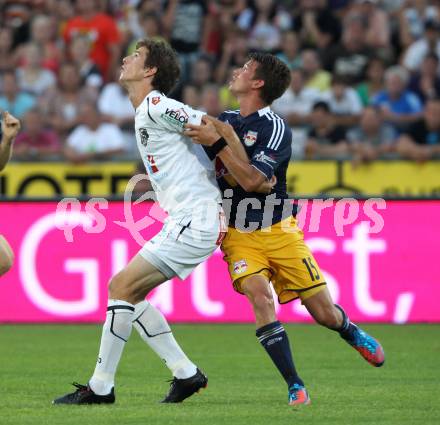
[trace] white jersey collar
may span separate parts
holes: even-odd
[[[270,106],[267,106],[263,108],[259,110],[258,109],[258,113],[260,117],[269,112],[270,112]]]

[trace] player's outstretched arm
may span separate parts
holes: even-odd
[[[2,115],[1,130],[2,128],[2,136],[0,146],[0,171],[4,169],[10,158],[12,153],[12,144],[20,129],[20,121],[12,115],[7,112],[3,112]]]
[[[250,162],[249,158],[238,136],[233,128],[230,124],[223,122],[213,117],[207,115],[202,118],[208,121],[211,121],[215,128],[218,133],[226,140],[229,147],[237,157],[244,161]],[[272,189],[276,184],[277,180],[274,175],[270,180],[265,179],[258,188],[253,191],[255,192],[267,194],[271,193]]]
[[[202,122],[206,124],[210,122],[212,123],[220,137],[225,139],[229,147],[233,152],[240,160],[250,162],[249,158],[238,136],[233,128],[230,124],[223,122],[211,116],[206,115],[202,117]]]
[[[249,159],[234,130],[223,126],[221,131],[224,135],[220,134],[211,119],[203,118],[203,124],[199,126],[195,125],[187,124],[185,133],[196,143],[206,146],[213,146],[222,136],[228,144],[217,155],[222,161],[225,166],[235,179],[240,186],[247,192],[256,192],[267,180],[266,176],[251,165]],[[263,186],[263,193],[267,193],[267,188]],[[240,151],[244,151],[245,158]],[[241,148],[238,150],[237,142]]]

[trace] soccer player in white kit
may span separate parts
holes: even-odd
[[[137,45],[134,53],[124,58],[119,81],[127,90],[131,101],[136,111],[135,124],[137,144],[159,203],[168,214],[162,230],[144,246],[125,268],[111,279],[109,286],[109,296],[106,319],[103,328],[98,360],[93,375],[87,385],[74,384],[78,390],[54,400],[54,404],[98,404],[115,402],[114,377],[125,345],[134,326],[148,345],[164,360],[174,377],[168,394],[162,402],[180,402],[207,385],[207,378],[185,355],[175,340],[163,315],[144,298],[155,287],[176,276],[184,280],[196,266],[208,258],[221,242],[225,229],[222,225],[221,195],[216,183],[214,169],[201,147],[192,143],[184,133],[185,123],[200,123],[202,113],[165,96],[174,86],[179,76],[179,67],[176,54],[166,43],[152,40],[142,40]]]

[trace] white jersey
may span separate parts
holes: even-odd
[[[209,205],[221,203],[221,195],[216,182],[214,165],[208,158],[201,146],[193,143],[184,133],[184,127],[185,123],[200,124],[203,113],[166,96],[157,91],[151,91],[136,110],[135,119],[135,129],[138,148],[160,205],[172,218],[176,219],[193,214],[195,209]]]

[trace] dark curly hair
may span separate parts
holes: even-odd
[[[148,51],[145,62],[145,68],[156,67],[157,71],[152,80],[152,86],[157,90],[167,95],[174,87],[177,83],[180,75],[180,69],[178,57],[176,53],[168,43],[164,41],[149,39],[144,39],[137,42],[136,48],[145,47]]]
[[[255,72],[254,78],[263,80],[264,84],[261,89],[260,95],[262,100],[269,105],[283,94],[289,86],[291,79],[291,75],[288,66],[274,55],[267,53],[250,53],[247,59],[257,62],[258,65]]]

